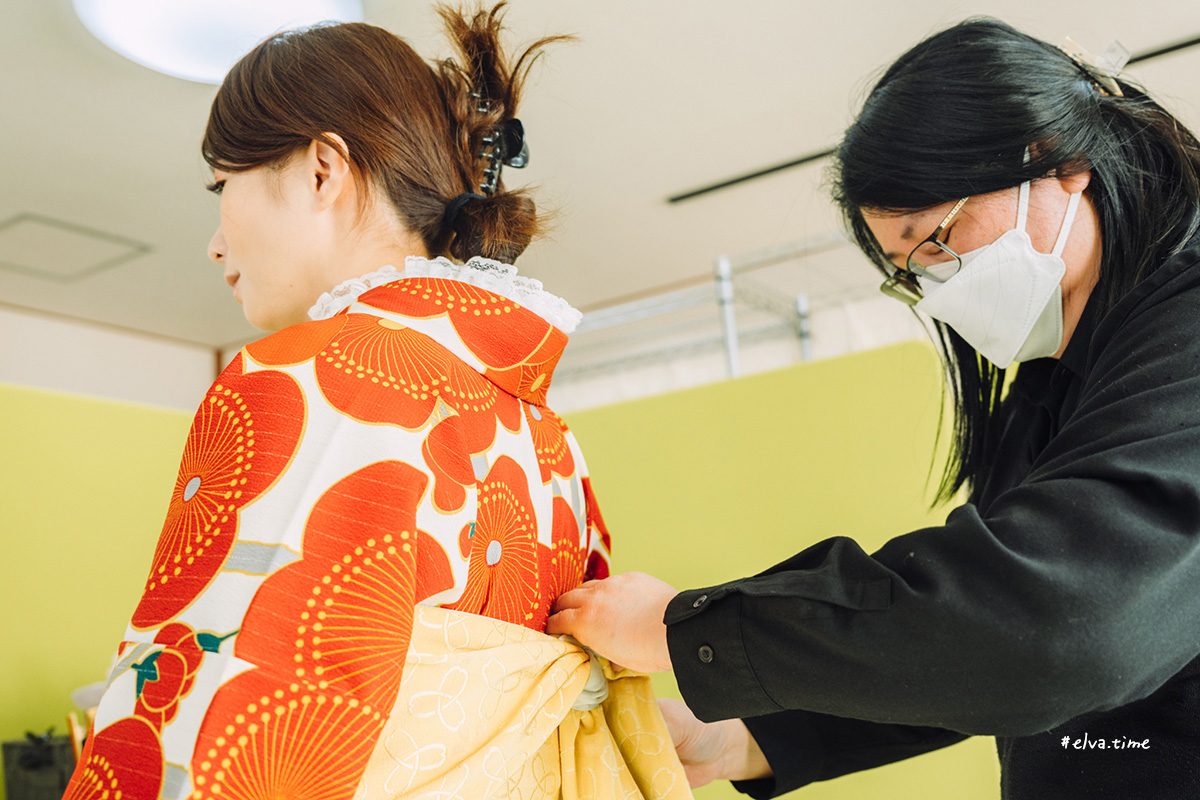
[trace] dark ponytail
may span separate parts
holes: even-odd
[[[527,71],[547,44],[570,37],[548,37],[531,44],[511,64],[500,42],[505,2],[488,11],[480,9],[471,14],[444,6],[437,8],[459,58],[430,66],[403,40],[379,27],[361,23],[324,25],[276,34],[258,45],[230,70],[214,100],[201,149],[209,166],[232,172],[282,164],[315,139],[340,150],[358,179],[379,187],[408,229],[417,234],[431,255],[450,255],[463,261],[476,255],[512,263],[524,250],[541,227],[535,205],[524,191],[507,192],[501,178],[492,195],[481,192],[486,167],[485,138],[515,117]],[[448,207],[460,194],[485,194],[461,204],[454,215],[447,214]],[[346,143],[346,152],[324,134],[337,133]]]
[[[513,262],[528,245],[539,230],[540,223],[533,200],[522,192],[498,192],[491,196],[478,196],[465,203],[457,215],[450,229],[454,234],[449,245],[449,253],[457,259],[464,261],[476,255],[508,263]]]
[[[489,11],[477,10],[472,16],[444,5],[437,8],[456,53],[457,59],[442,61],[438,70],[449,114],[455,125],[455,140],[463,167],[461,176],[466,192],[478,192],[486,181],[484,172],[489,164],[485,140],[515,118],[528,72],[547,44],[571,39],[565,36],[546,37],[528,45],[511,65],[500,43],[505,2],[501,2]],[[493,193],[469,200],[455,218],[448,252],[462,261],[476,255],[508,262],[515,260],[541,228],[534,202],[524,191],[506,192],[502,176]]]
[[[1092,172],[1087,191],[1098,213],[1102,250],[1099,282],[1094,291],[1100,316],[1152,273],[1196,231],[1200,202],[1200,145],[1194,135],[1132,82],[1120,78],[1124,97],[1105,93],[1085,71],[1061,50],[992,19],[969,20],[927,38],[898,59],[875,85],[839,147],[833,170],[834,194],[855,242],[883,273],[888,262],[863,219],[862,210],[901,213],[927,208],[965,197],[1010,188],[1051,173]],[[961,487],[976,491],[1007,418],[1001,396],[1006,374],[983,359],[948,326],[935,324],[955,407],[953,448],[937,496],[948,501]],[[1030,163],[1022,163],[1026,146],[1036,143]]]

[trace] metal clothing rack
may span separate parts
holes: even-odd
[[[723,347],[727,375],[734,379],[742,374],[740,347],[741,343],[775,337],[786,331],[798,338],[802,361],[812,359],[811,309],[807,293],[789,296],[745,278],[746,273],[784,262],[797,260],[844,246],[848,239],[839,232],[830,232],[738,256],[721,255],[714,260],[712,282],[610,306],[589,312],[572,337],[619,327],[715,303],[719,312],[721,336],[707,336],[638,353],[634,356],[611,358],[558,370],[559,378],[623,367],[639,361],[654,360],[709,350],[715,345]],[[775,320],[771,323],[740,331],[737,325],[737,309],[741,306],[763,312]],[[658,328],[656,334],[664,336],[711,324],[709,320],[690,320]],[[608,348],[643,340],[643,333],[632,333],[608,339],[601,347]],[[577,339],[572,352],[576,356],[597,348]]]

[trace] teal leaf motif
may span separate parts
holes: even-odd
[[[140,698],[142,694],[145,682],[158,680],[159,676],[156,663],[163,651],[156,651],[150,655],[141,662],[133,665],[133,669],[137,672],[136,697]]]
[[[197,633],[195,637],[197,642],[204,651],[218,654],[221,643],[240,632],[236,630],[220,637],[212,633],[206,632]]]

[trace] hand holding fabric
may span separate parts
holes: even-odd
[[[684,701],[672,699],[659,699],[659,706],[691,788],[698,788],[716,780],[749,780],[770,777],[772,771],[761,750],[741,719],[724,720],[713,723],[705,723],[696,718]]]
[[[615,664],[643,673],[670,671],[672,667],[663,619],[668,604],[678,593],[668,584],[645,573],[631,572],[614,575],[606,579],[588,581],[558,597],[546,628],[548,634],[568,634]]]

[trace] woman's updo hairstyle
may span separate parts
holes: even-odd
[[[280,167],[316,139],[342,154],[359,180],[376,186],[392,203],[406,227],[420,236],[430,255],[450,255],[462,261],[478,256],[512,263],[540,230],[535,204],[524,191],[508,192],[501,179],[493,194],[481,193],[487,159],[481,157],[485,138],[515,117],[524,80],[544,45],[570,37],[549,37],[535,41],[512,63],[499,44],[504,2],[489,11],[480,9],[471,14],[443,6],[438,8],[457,57],[431,66],[402,39],[381,28],[363,23],[326,24],[277,34],[261,42],[231,69],[214,99],[202,146],[203,159],[212,167],[234,173],[262,166]],[[462,194],[481,194],[460,203],[456,214],[447,215],[447,207]],[[324,134],[336,133],[345,141],[347,152]]]
[[[905,213],[1008,188],[1057,172],[1062,175],[1091,170],[1087,191],[1097,212],[1102,243],[1100,277],[1092,297],[1098,320],[1196,233],[1200,206],[1200,145],[1195,136],[1140,88],[1122,76],[1117,80],[1123,96],[1108,92],[1064,51],[993,19],[971,19],[929,37],[900,57],[876,83],[836,152],[832,173],[833,193],[854,241],[883,273],[890,265],[863,218],[863,208],[882,213]],[[976,488],[975,479],[989,462],[1005,420],[1002,398],[1005,377],[946,325],[936,322],[955,405],[955,441],[938,496],[947,500],[961,487]],[[1032,144],[1031,159],[1024,164],[1023,154]]]

